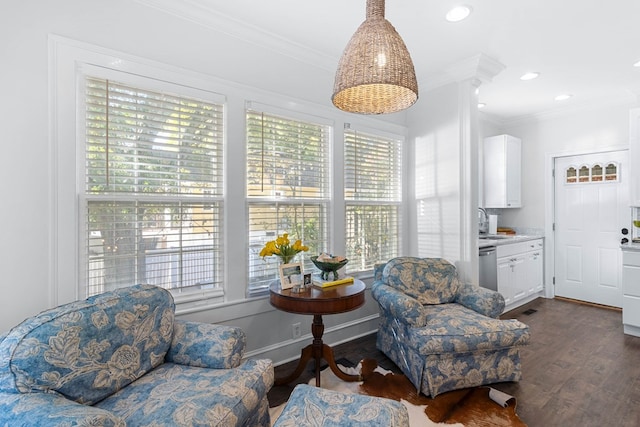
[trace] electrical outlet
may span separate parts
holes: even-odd
[[[292,324],[292,329],[293,337],[294,339],[299,338],[300,338],[301,334],[301,323],[299,322],[297,323]]]

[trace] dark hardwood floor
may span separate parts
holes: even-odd
[[[558,299],[549,300],[541,298],[504,315],[505,318],[516,318],[529,325],[531,330],[531,344],[522,349],[523,379],[518,383],[499,383],[491,386],[517,397],[517,412],[522,420],[532,427],[565,426],[640,426],[640,338],[623,335],[621,310],[606,308]],[[399,373],[398,368],[375,347],[375,333],[334,347],[336,359],[343,358],[356,363],[363,358],[377,359],[379,366]],[[273,387],[268,396],[271,407],[287,400],[295,383]],[[276,377],[292,371],[298,361],[275,367]],[[311,364],[296,383],[307,382],[314,377]]]

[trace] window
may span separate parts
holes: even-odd
[[[610,163],[607,163],[605,167],[600,164],[595,164],[590,166],[584,165],[577,169],[573,166],[568,167],[565,171],[565,184],[586,183],[601,183],[607,181],[618,181],[619,177],[618,172],[618,164],[613,162]]]
[[[589,167],[585,166],[581,166],[578,172],[579,175],[578,180],[580,182],[589,182],[590,178],[590,171]]]
[[[263,292],[278,275],[278,257],[259,258],[259,253],[265,243],[287,232],[293,240],[302,239],[304,245],[309,247],[309,254],[316,254],[327,250],[330,191],[330,125],[316,118],[293,117],[283,113],[276,114],[253,107],[246,110],[247,148],[247,180],[249,251],[249,294]],[[298,262],[303,260],[305,269],[309,270],[314,266],[307,258],[299,256]]]
[[[606,165],[605,174],[605,180],[608,181],[618,181],[619,177],[618,176],[618,165],[615,163],[610,163]]]
[[[603,169],[601,165],[597,164],[591,167],[591,179],[594,183],[595,182],[603,181]]]
[[[346,270],[350,273],[372,269],[375,263],[398,256],[400,245],[400,236],[402,192],[402,138],[386,137],[345,128],[345,165],[346,255],[349,260]]]
[[[84,84],[84,110],[80,112],[84,126],[84,181],[81,202],[84,243],[84,269],[87,296],[138,283],[148,283],[171,289],[175,293],[222,289],[223,277],[222,241],[223,165],[223,106],[215,102],[191,96],[180,95],[180,88],[161,83],[174,91],[155,90],[159,82],[138,85],[85,75]],[[122,74],[123,81],[129,76]]]

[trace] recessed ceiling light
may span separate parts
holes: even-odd
[[[486,104],[484,103],[478,103],[478,106],[477,104],[478,109],[482,109],[482,108],[486,107]]]
[[[562,101],[570,99],[573,95],[569,94],[563,94],[556,96],[554,99],[557,101]]]
[[[640,67],[640,60],[636,62],[632,65],[635,67]]]
[[[458,22],[463,20],[469,16],[472,10],[470,6],[462,5],[455,7],[447,12],[446,17],[447,22]]]
[[[540,73],[536,72],[527,72],[520,77],[520,79],[525,81],[534,79],[538,77]]]

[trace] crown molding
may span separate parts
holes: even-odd
[[[232,17],[215,10],[205,0],[134,0],[135,2],[147,7],[153,8],[182,19],[190,21],[212,30],[225,34],[261,48],[266,49],[300,62],[334,73],[339,59],[321,51],[315,50],[289,39],[282,37],[241,20]]]
[[[493,78],[507,67],[498,61],[483,53],[479,53],[475,55],[452,64],[446,67],[443,73],[435,74],[428,77],[429,82],[420,85],[427,91],[433,90],[451,83],[456,83],[471,79],[479,81],[476,86],[491,82]]]
[[[502,125],[506,127],[510,127],[545,121],[552,120],[590,111],[595,111],[603,109],[619,107],[627,107],[631,108],[638,104],[639,98],[630,92],[615,97],[609,96],[605,98],[595,99],[590,99],[567,107],[544,111],[538,113],[522,115],[501,120]]]
[[[499,116],[479,110],[479,117],[481,121],[489,123],[494,125],[498,127],[504,127],[505,125],[505,119]]]
[[[477,79],[484,83],[490,83],[494,77],[507,67],[498,61],[483,53],[479,53],[475,55],[457,62],[447,67],[445,70],[450,77],[456,81],[461,81],[469,79]]]

